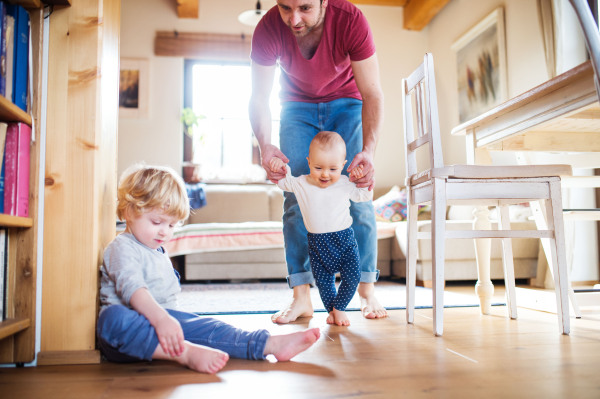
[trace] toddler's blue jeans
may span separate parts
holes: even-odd
[[[100,350],[109,361],[118,362],[131,362],[143,360],[151,360],[159,342],[154,328],[146,318],[134,310],[122,305],[111,305],[100,313],[97,326],[97,335]],[[265,359],[264,352],[266,342],[270,335],[267,330],[245,331],[218,320],[189,313],[168,309],[169,314],[179,321],[186,341],[224,351],[234,358],[254,360]]]

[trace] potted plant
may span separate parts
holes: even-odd
[[[180,119],[183,125],[184,133],[184,145],[183,168],[183,177],[185,182],[195,183],[200,181],[199,167],[200,165],[194,163],[194,152],[195,142],[193,132],[194,127],[198,126],[200,120],[206,118],[202,115],[197,115],[191,107],[185,107],[182,111]]]

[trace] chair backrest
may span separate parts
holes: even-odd
[[[426,53],[422,64],[407,78],[403,79],[403,103],[406,165],[407,177],[407,185],[418,176],[424,176],[431,168],[440,168],[444,167],[441,143],[434,71],[433,58],[432,53]],[[417,156],[417,150],[424,146],[429,146],[425,162]]]

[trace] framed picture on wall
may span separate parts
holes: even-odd
[[[146,118],[148,115],[148,99],[149,73],[149,61],[146,59],[135,59],[121,58],[120,63],[119,98],[119,116],[127,118]]]
[[[457,67],[459,123],[467,121],[493,108],[507,99],[507,74],[504,17],[503,8],[499,7],[455,41],[451,48],[456,52]]]

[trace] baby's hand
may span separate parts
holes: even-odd
[[[355,180],[358,179],[362,178],[364,176],[363,171],[363,166],[361,165],[359,165],[352,169],[351,173],[350,171],[351,178],[352,176]]]
[[[281,172],[285,174],[286,173],[285,164],[280,158],[274,157],[269,162],[269,166],[272,172]]]
[[[165,317],[161,318],[155,327],[156,333],[159,339],[159,342],[164,352],[173,357],[179,356],[183,353],[184,347],[184,341],[183,332],[178,320],[171,316],[167,313]]]

